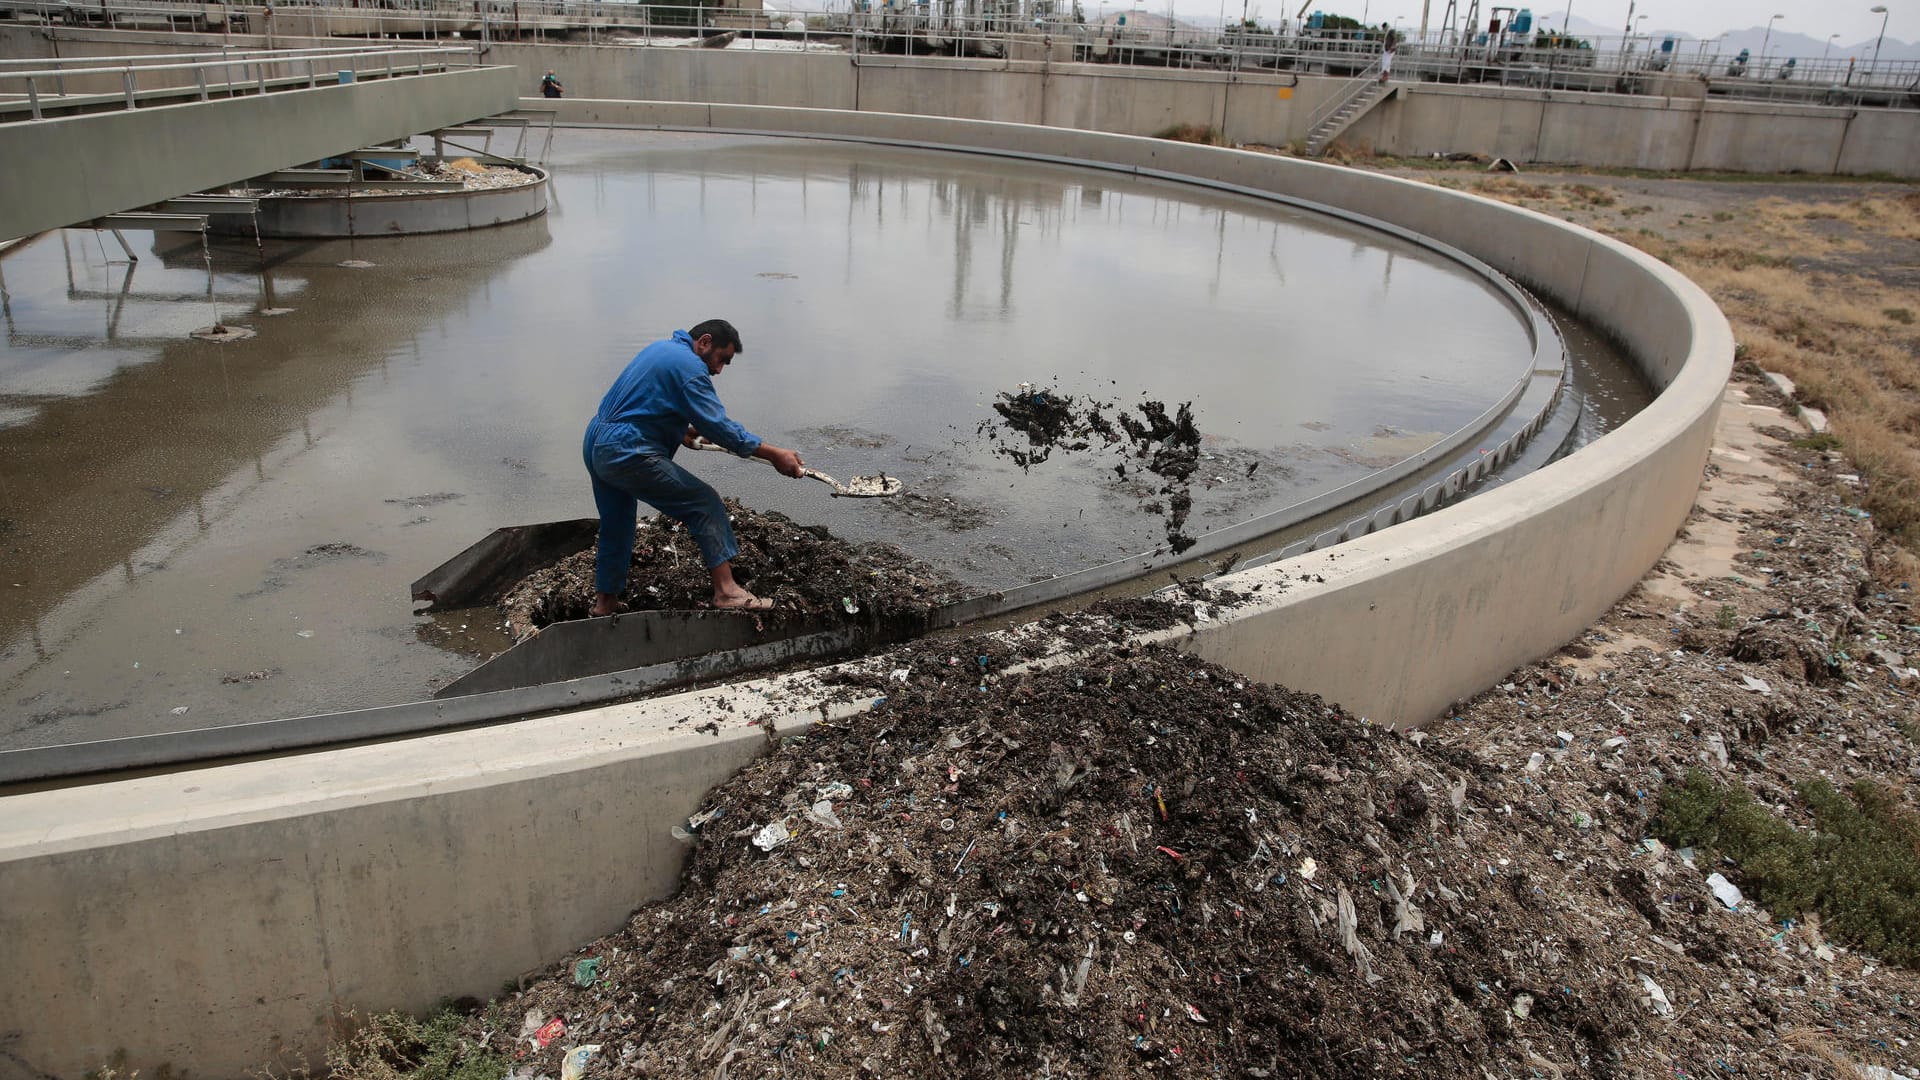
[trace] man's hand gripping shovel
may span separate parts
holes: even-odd
[[[830,476],[810,468],[804,468],[802,475],[826,484],[832,488],[835,497],[859,498],[880,498],[900,495],[904,488],[902,480],[882,473],[872,475],[854,476],[844,485]],[[690,444],[694,449],[727,453],[725,448],[704,438],[696,436]]]

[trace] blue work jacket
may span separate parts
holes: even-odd
[[[705,364],[693,351],[691,338],[685,330],[676,330],[670,339],[656,342],[641,350],[619,376],[601,402],[593,423],[630,425],[638,434],[639,453],[673,457],[689,424],[709,440],[740,456],[752,456],[763,440],[727,416]]]

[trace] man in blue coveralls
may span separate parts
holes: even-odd
[[[769,444],[729,418],[711,383],[743,348],[738,332],[726,320],[712,319],[643,348],[615,381],[585,432],[583,452],[600,518],[595,568],[595,595],[590,613],[594,618],[613,614],[627,582],[636,530],[637,500],[683,523],[698,545],[711,575],[714,608],[761,610],[772,605],[736,584],[730,562],[739,551],[724,504],[714,489],[672,461],[676,450],[702,436],[739,456],[764,458],[789,477],[801,477],[804,464],[796,452]]]

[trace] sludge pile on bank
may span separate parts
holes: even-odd
[[[1345,715],[1314,697],[1257,685],[1176,652],[1108,645],[1056,671],[999,675],[1004,655],[930,642],[856,692],[885,699],[846,727],[813,726],[714,791],[684,828],[695,838],[681,892],[467,1022],[466,1043],[522,1077],[561,1076],[567,1049],[597,1045],[584,1076],[1309,1076],[1526,1074],[1535,1055],[1580,1070],[1611,1060],[1616,1039],[1647,1012],[1611,964],[1591,962],[1559,934],[1549,883],[1461,838],[1463,818],[1501,821],[1502,807],[1481,797],[1472,759],[1433,752]]]
[[[854,544],[834,536],[823,526],[801,524],[776,511],[758,513],[729,498],[726,503],[740,550],[732,565],[740,585],[773,602],[779,614],[835,614],[866,619],[919,614],[967,595],[970,591],[889,543]],[[660,514],[639,520],[623,603],[631,610],[690,610],[708,607],[713,589],[699,549],[685,527]],[[586,618],[594,592],[594,549],[590,547],[530,573],[506,587],[495,603],[517,639],[554,622]]]

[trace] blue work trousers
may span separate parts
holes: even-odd
[[[664,455],[642,450],[633,426],[595,421],[589,425],[582,446],[600,519],[595,567],[595,591],[617,596],[624,592],[628,578],[637,523],[637,501],[641,501],[684,524],[701,550],[706,567],[712,569],[735,558],[738,548],[725,506],[714,489]]]

